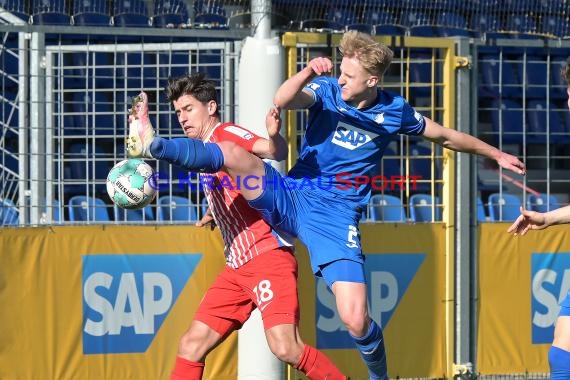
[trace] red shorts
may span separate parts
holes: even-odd
[[[299,303],[297,289],[297,262],[293,252],[286,248],[281,248],[270,252],[266,252],[256,257],[241,267],[234,269],[226,266],[207,291],[199,306],[194,318],[206,324],[224,337],[228,335],[235,330],[240,329],[256,306],[261,312],[265,330],[280,324],[299,324]]]

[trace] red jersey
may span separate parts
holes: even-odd
[[[226,172],[220,171],[213,174],[200,173],[202,186],[215,221],[222,234],[225,245],[224,253],[226,258],[226,265],[236,269],[243,265],[256,256],[283,246],[293,246],[283,236],[278,234],[271,226],[264,221],[258,211],[250,207],[245,198],[241,195],[239,188]],[[251,153],[254,142],[261,138],[253,133],[241,127],[231,123],[223,123],[216,126],[205,142],[233,141]]]

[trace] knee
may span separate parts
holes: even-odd
[[[207,353],[208,349],[206,341],[206,336],[203,336],[198,332],[191,330],[189,330],[182,336],[179,342],[178,351],[178,355],[192,361],[199,361],[203,359]]]
[[[302,354],[303,350],[303,344],[297,342],[292,339],[281,339],[279,340],[274,340],[269,342],[269,347],[272,353],[280,360],[287,363],[292,365],[296,365],[300,358]]]
[[[350,334],[354,336],[363,336],[366,332],[370,321],[368,316],[365,311],[352,311],[348,312],[340,313],[340,317],[343,323],[346,327]]]

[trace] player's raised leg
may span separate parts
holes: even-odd
[[[222,169],[228,172],[233,179],[248,177],[248,184],[240,187],[241,194],[247,199],[256,199],[264,189],[265,167],[263,161],[237,144],[230,141],[225,141],[218,143],[210,143],[188,137],[167,139],[156,136],[148,115],[148,99],[146,93],[142,92],[134,99],[132,111],[129,117],[129,136],[126,141],[126,147],[127,155],[132,158],[152,158],[163,160],[191,171],[213,173]],[[267,120],[272,123],[280,123],[278,111],[269,114]]]

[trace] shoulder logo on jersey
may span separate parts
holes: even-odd
[[[253,134],[248,131],[234,125],[231,125],[226,127],[225,126],[224,130],[240,137],[244,139],[245,140],[249,140],[253,138]]]
[[[146,352],[172,308],[181,292],[200,261],[202,254],[156,254],[130,255],[91,255],[83,256],[82,272],[83,318],[83,354],[139,353]]]
[[[337,127],[333,135],[332,139],[332,143],[340,146],[350,150],[353,150],[360,147],[369,142],[379,135],[368,131],[366,131],[346,123],[342,122],[338,122]]]
[[[319,84],[312,82],[307,85],[307,87],[311,88],[314,92],[315,91],[321,86]]]
[[[382,124],[384,121],[384,113],[379,113],[381,114],[377,114],[374,120],[377,124]]]

